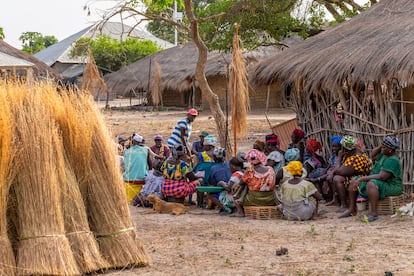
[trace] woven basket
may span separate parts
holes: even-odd
[[[379,200],[377,208],[378,214],[379,215],[390,215],[394,214],[396,209],[402,206],[405,202],[405,198],[404,194],[402,194],[398,196],[391,196],[387,197],[382,200]]]
[[[244,208],[245,216],[251,219],[267,220],[274,219],[281,219],[283,215],[277,207],[278,206],[245,206]]]

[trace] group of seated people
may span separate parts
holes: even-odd
[[[256,141],[251,149],[245,153],[239,152],[227,162],[226,150],[217,146],[217,139],[205,132],[200,133],[200,140],[192,149],[192,159],[185,146],[178,144],[170,149],[169,156],[158,157],[159,151],[148,165],[149,170],[145,177],[143,188],[132,197],[132,205],[149,207],[146,197],[152,193],[167,201],[184,203],[186,197],[191,203],[193,194],[197,194],[197,206],[205,209],[207,200],[220,209],[220,215],[244,216],[244,206],[278,206],[284,217],[291,220],[306,220],[318,218],[318,204],[325,201],[326,205],[337,205],[342,214],[338,218],[344,218],[356,215],[356,200],[358,196],[370,201],[370,211],[368,221],[378,220],[377,202],[387,196],[401,195],[402,191],[402,174],[400,161],[395,151],[400,147],[400,141],[394,136],[386,136],[380,145],[371,151],[370,157],[366,154],[363,142],[350,135],[330,137],[331,156],[328,161],[324,158],[322,145],[318,140],[311,138],[306,139],[303,130],[295,129],[292,134],[292,140],[286,153],[280,149],[280,140],[276,134],[266,135],[264,142]],[[224,187],[221,192],[213,193],[196,192],[199,185]],[[162,142],[162,137],[156,136],[157,140]],[[163,146],[159,141],[158,149]]]

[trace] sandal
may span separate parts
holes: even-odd
[[[356,212],[345,211],[343,214],[338,217],[339,219],[344,218],[346,218],[351,217],[356,215]]]

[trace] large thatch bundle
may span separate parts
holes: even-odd
[[[42,87],[42,98],[43,102],[52,112],[52,116],[56,121],[63,138],[62,150],[59,154],[59,164],[58,169],[61,190],[63,210],[66,234],[71,244],[72,249],[79,268],[82,273],[87,273],[108,268],[109,264],[102,257],[97,243],[89,226],[85,204],[83,200],[75,171],[72,166],[76,166],[76,168],[79,173],[79,181],[84,178],[85,168],[89,154],[79,147],[89,147],[82,142],[81,138],[91,139],[91,132],[84,128],[85,133],[79,133],[76,123],[80,122],[80,115],[73,106],[75,100],[71,101],[75,94],[71,96],[65,93],[58,95],[53,87],[50,86],[46,87]],[[73,154],[73,150],[80,150],[79,153],[86,153],[86,158],[77,154]]]
[[[0,247],[2,250],[0,256],[0,275],[15,275],[15,258],[7,232],[8,224],[6,215],[7,213],[8,195],[12,179],[11,170],[15,154],[15,151],[12,142],[13,135],[12,128],[14,124],[13,119],[11,115],[9,101],[8,99],[9,95],[5,90],[1,89],[0,92],[0,167]]]
[[[59,176],[58,171],[59,167],[58,152],[62,151],[60,138],[57,127],[49,112],[45,108],[38,93],[28,93],[27,88],[20,86],[20,91],[15,90],[12,105],[15,122],[14,134],[20,144],[20,150],[17,158],[21,164],[13,185],[16,197],[18,222],[17,229],[18,238],[17,251],[17,261],[18,273],[24,275],[42,274],[51,275],[71,275],[80,273],[76,263],[68,240],[65,234],[62,206],[60,200]]]
[[[232,127],[234,138],[234,152],[237,152],[237,136],[245,137],[247,134],[247,113],[250,107],[248,83],[245,59],[239,45],[238,27],[236,28],[236,32],[233,39],[232,60],[230,70],[229,87],[232,97]]]
[[[413,97],[414,73],[414,35],[412,31],[414,27],[414,2],[410,0],[383,0],[359,15],[314,37],[263,62],[257,68],[254,75],[254,82],[261,84],[269,84],[280,81],[284,83],[289,104],[297,111],[300,125],[307,131],[308,135],[315,135],[328,146],[329,135],[348,133],[355,135],[363,140],[369,150],[378,144],[385,135],[395,133],[402,141],[402,148],[399,152],[405,173],[403,174],[406,191],[413,192],[414,174],[412,169],[414,165],[414,112]]]
[[[130,215],[120,170],[117,164],[115,151],[116,149],[112,144],[112,140],[110,135],[104,125],[103,119],[98,112],[94,103],[90,98],[81,98],[82,108],[91,112],[90,120],[95,123],[94,133],[91,146],[91,150],[90,170],[94,174],[87,178],[87,192],[88,199],[87,207],[90,214],[90,228],[95,232],[102,254],[113,267],[138,266],[148,265],[149,259],[135,233],[133,222]],[[102,185],[102,183],[111,183],[111,185]]]
[[[4,107],[0,119],[0,159],[1,163],[0,177],[6,181],[0,182],[1,216],[0,228],[2,251],[0,270],[1,274],[13,275],[15,267],[20,275],[65,275],[84,274],[112,267],[141,266],[148,263],[149,259],[135,234],[133,222],[130,216],[119,168],[115,156],[115,149],[102,117],[96,107],[91,96],[83,93],[78,95],[65,91],[60,94],[51,85],[37,84],[30,87],[26,85],[0,83],[0,107]],[[14,159],[10,151],[6,152],[11,148],[18,149]],[[8,238],[12,241],[14,252],[11,248]],[[22,164],[12,168],[12,164]],[[6,153],[10,156],[5,160]]]

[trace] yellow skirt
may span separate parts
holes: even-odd
[[[132,199],[142,190],[143,185],[141,184],[134,184],[129,182],[125,182],[125,186],[127,198],[128,203],[131,203]]]

